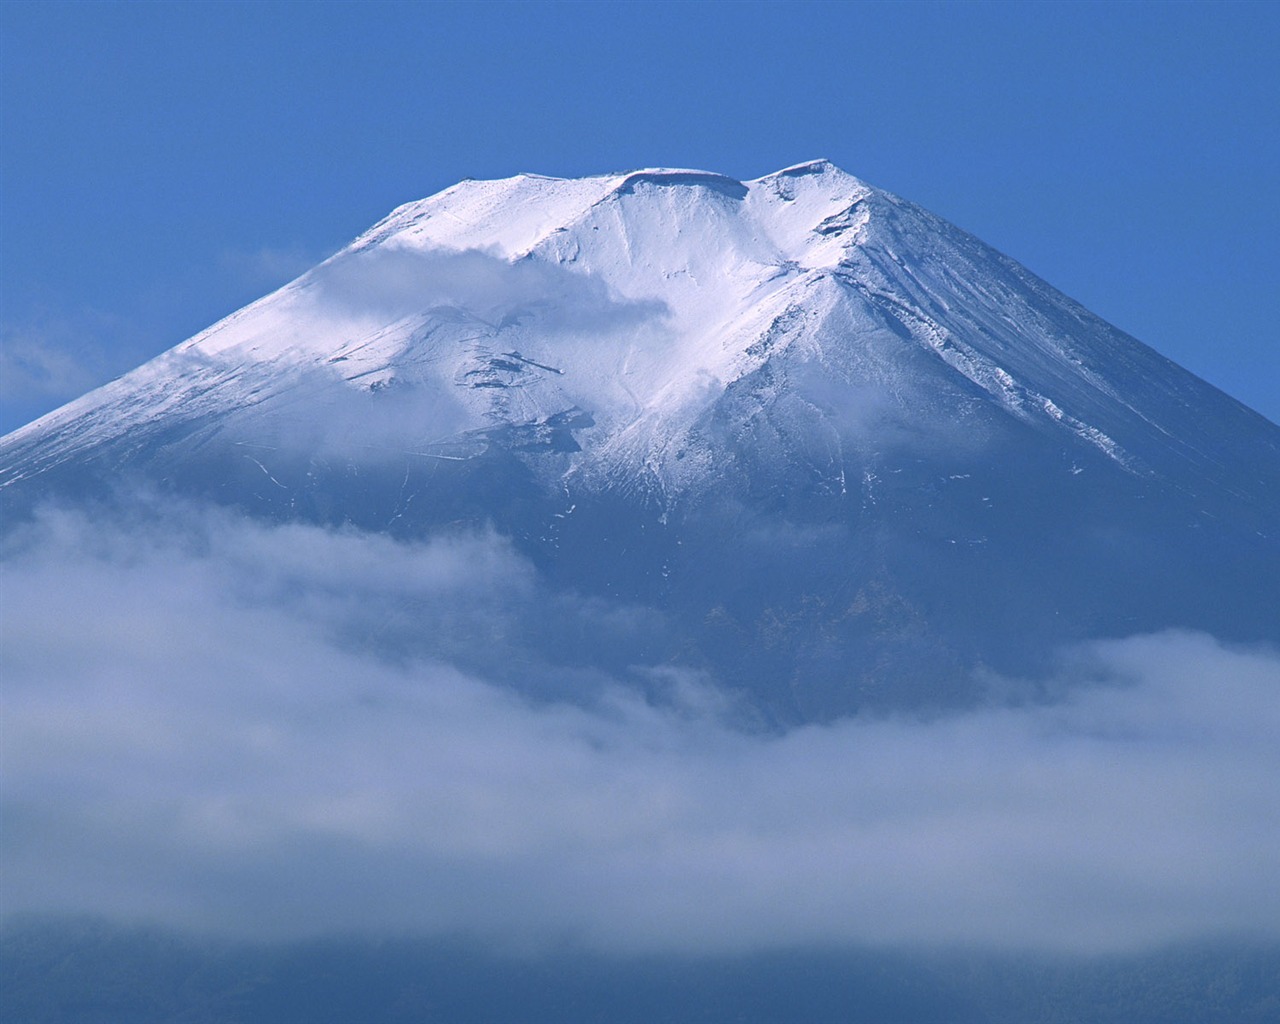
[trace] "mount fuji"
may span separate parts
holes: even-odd
[[[532,564],[545,590],[636,612],[646,625],[619,638],[555,622],[529,641],[551,664],[676,666],[705,673],[777,723],[827,721],[864,708],[953,707],[974,701],[990,675],[1034,681],[1066,643],[1181,627],[1236,641],[1280,641],[1280,428],[1082,308],[1018,264],[930,213],[819,160],[746,182],[697,170],[657,169],[571,180],[526,174],[498,181],[467,181],[396,210],[329,260],[166,353],[0,440],[0,495],[11,523],[49,502],[112,502],[138,487],[218,503],[271,522],[299,522],[418,540],[469,530],[492,530]],[[513,685],[532,686],[515,664],[504,669]]]

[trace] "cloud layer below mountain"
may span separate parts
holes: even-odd
[[[1204,635],[1172,633],[1091,644],[1072,651],[1053,701],[988,707],[943,717],[862,717],[775,733],[749,728],[715,682],[670,667],[636,666],[628,672],[550,666],[529,638],[549,609],[607,633],[645,628],[643,612],[546,594],[533,569],[496,536],[472,533],[409,546],[379,536],[257,524],[192,508],[156,510],[125,524],[52,511],[4,541],[4,903],[10,912],[90,913],[235,936],[289,939],[328,933],[472,935],[506,950],[572,942],[606,952],[724,953],[808,944],[947,944],[1102,952],[1222,934],[1280,934],[1280,745],[1280,658],[1274,650],[1229,648]],[[532,681],[520,692],[506,683],[524,659]],[[501,658],[503,671],[486,672],[480,650]]]

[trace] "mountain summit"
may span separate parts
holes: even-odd
[[[744,182],[699,170],[657,169],[573,180],[531,175],[461,184],[399,208],[322,265],[121,378],[11,434],[0,442],[0,493],[11,513],[48,501],[114,496],[133,481],[223,503],[272,520],[294,519],[418,538],[447,530],[492,529],[510,538],[549,585],[647,615],[644,639],[617,658],[703,670],[782,720],[823,719],[865,706],[937,705],[966,699],[984,670],[1033,678],[1066,641],[1184,626],[1243,641],[1280,639],[1280,429],[1098,318],[998,252],[948,223],[821,160]],[[557,634],[558,658],[576,664],[599,659],[592,637]]]

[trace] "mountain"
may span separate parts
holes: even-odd
[[[414,538],[487,527],[511,539],[549,589],[643,612],[644,631],[608,651],[589,630],[550,630],[543,653],[562,664],[675,665],[705,671],[780,722],[825,720],[862,708],[951,706],[972,700],[990,673],[1035,680],[1066,642],[1186,626],[1237,642],[1280,639],[1280,428],[1103,321],[987,245],[920,208],[817,160],[746,182],[702,171],[658,169],[572,180],[530,175],[461,184],[398,209],[323,264],[150,362],[0,440],[0,494],[11,523],[46,501],[116,500],[137,485],[215,501],[273,521],[298,520]]]

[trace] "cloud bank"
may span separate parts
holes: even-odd
[[[378,536],[263,525],[192,509],[116,526],[55,512],[5,541],[3,641],[4,905],[9,913],[94,913],[234,936],[289,939],[329,933],[470,935],[507,950],[571,943],[606,952],[728,953],[809,944],[951,944],[1103,952],[1222,934],[1280,934],[1280,655],[1225,647],[1205,635],[1166,633],[1080,647],[1054,702],[986,708],[940,718],[866,717],[772,734],[743,726],[733,703],[709,681],[670,667],[638,666],[632,672],[546,665],[545,650],[527,641],[545,596],[532,568],[495,535],[469,533],[409,546]],[[599,608],[561,594],[556,615],[586,615],[593,628],[644,628],[633,610]]]

